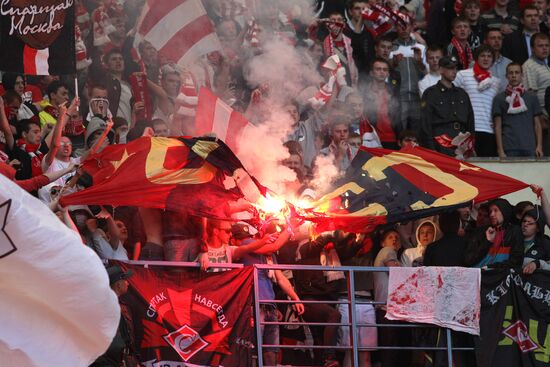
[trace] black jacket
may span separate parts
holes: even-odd
[[[337,299],[341,293],[346,291],[346,279],[341,279],[328,282],[323,271],[299,270],[301,271],[293,271],[293,275],[297,293],[303,298]],[[297,263],[301,265],[320,265],[320,256],[323,249],[329,242],[333,242],[337,253],[341,261],[350,258],[359,250],[360,246],[351,244],[351,237],[347,237],[343,239],[337,240],[332,236],[322,236],[303,245],[299,249],[301,258]]]
[[[501,246],[510,248],[510,255],[508,260],[503,262],[495,263],[488,265],[489,268],[520,268],[522,265],[524,254],[523,235],[519,226],[510,224],[506,224],[504,227],[505,233]],[[487,240],[486,235],[486,231],[489,226],[482,227],[471,236],[468,244],[465,259],[465,265],[470,267],[479,263],[487,254],[493,243]]]
[[[503,46],[501,51],[502,55],[510,59],[514,62],[522,64],[529,58],[528,51],[528,46],[526,41],[522,30],[519,30],[506,36],[503,41]]]
[[[451,88],[447,88],[440,81],[430,87],[423,93],[421,105],[422,113],[422,137],[427,147],[431,149],[436,149],[441,152],[446,153],[433,139],[436,136],[447,134],[452,138],[456,137],[461,132],[469,132],[473,135],[475,131],[475,122],[473,108],[469,97],[465,90],[459,87],[452,86]]]
[[[464,266],[466,250],[466,240],[456,234],[446,234],[441,238],[428,246],[424,255],[423,264],[425,266]]]
[[[365,73],[369,73],[370,63],[372,60],[375,53],[374,49],[374,45],[375,41],[373,36],[369,30],[365,25],[361,33],[357,33],[351,29],[347,26],[344,30],[344,35],[350,38],[353,51],[353,57],[357,68],[359,72]]]

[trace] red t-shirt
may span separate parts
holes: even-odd
[[[381,142],[386,142],[393,143],[397,142],[397,138],[392,126],[388,111],[389,95],[388,91],[385,89],[381,89],[378,93],[378,110],[376,124],[376,128]]]

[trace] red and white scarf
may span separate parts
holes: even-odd
[[[343,44],[344,53],[342,55],[347,60],[342,60],[339,56],[339,59],[347,64],[352,82],[353,85],[355,85],[358,79],[357,71],[353,57],[353,52],[351,44],[351,39],[344,35],[342,37],[342,41],[335,41],[330,33],[325,39],[323,43],[323,48],[325,56],[330,58],[333,55],[339,55],[336,51],[335,45],[338,46],[338,43],[342,42]]]
[[[43,108],[44,112],[45,112],[49,114],[56,119],[58,119],[59,115],[59,109],[52,105],[47,105]]]
[[[525,102],[522,97],[522,96],[525,91],[525,89],[521,83],[515,87],[508,85],[505,92],[506,94],[506,100],[509,104],[509,107],[507,111],[510,114],[517,114],[526,111],[527,109]]]
[[[29,144],[23,139],[19,139],[17,142],[18,147],[28,153],[31,158],[31,164],[32,178],[43,174],[41,163],[43,158],[44,158],[44,154],[39,150],[41,144]]]
[[[473,60],[473,56],[472,51],[469,45],[467,43],[465,49],[455,37],[453,37],[451,41],[451,44],[455,47],[456,51],[457,49],[458,57],[463,68],[466,69],[468,68],[470,64]]]
[[[85,133],[85,127],[84,127],[82,119],[72,120],[74,119],[69,119],[66,123],[66,124],[63,130],[63,134],[67,136],[77,136],[81,135]]]
[[[371,22],[373,30],[376,36],[383,34],[389,31],[393,26],[393,24],[400,24],[406,26],[410,21],[409,17],[403,13],[397,12],[387,7],[380,6],[375,4],[368,7],[363,10],[362,14],[362,18]]]
[[[338,56],[336,55],[331,55],[325,62],[322,67],[330,72],[328,81],[322,85],[319,91],[313,97],[308,100],[314,110],[318,109],[325,105],[331,98],[336,85],[336,92],[338,92],[342,86],[348,85],[345,78],[346,70],[342,65]]]
[[[259,48],[260,46],[259,34],[261,30],[254,17],[252,17],[247,23],[247,30],[245,36],[246,41],[250,44],[251,47],[255,48]]]
[[[198,84],[193,74],[189,71],[185,71],[182,75],[182,81],[179,93],[175,101],[177,109],[176,114],[182,116],[191,117],[195,116],[198,103]],[[206,75],[207,80],[209,75]]]
[[[380,148],[382,147],[380,139],[376,131],[366,116],[362,115],[360,119],[359,130],[360,128],[360,135],[362,139],[362,146],[370,148]]]
[[[492,84],[492,80],[490,71],[482,69],[477,62],[475,62],[473,68],[474,77],[478,83],[478,87],[477,88],[480,92],[485,90],[489,88]]]

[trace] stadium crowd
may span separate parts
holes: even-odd
[[[543,235],[550,218],[550,205],[542,188],[532,185],[533,191],[541,197],[541,207],[525,201],[512,206],[504,198],[413,222],[392,224],[367,235],[336,232],[313,238],[291,221],[288,229],[270,226],[258,230],[244,223],[200,218],[184,212],[128,207],[117,208],[89,206],[60,207],[59,196],[81,188],[82,182],[75,184],[74,174],[86,157],[112,144],[124,144],[142,136],[192,136],[199,89],[205,86],[255,124],[265,123],[273,109],[286,113],[292,127],[283,143],[289,152],[280,162],[296,172],[296,180],[286,185],[291,196],[316,198],[310,185],[319,159],[328,158],[343,174],[360,146],[394,149],[419,145],[455,157],[541,157],[550,155],[549,113],[550,105],[550,74],[549,3],[545,0],[380,1],[328,0],[312,4],[307,1],[279,0],[254,1],[255,8],[247,8],[235,0],[202,0],[223,47],[185,66],[161,58],[152,44],[144,40],[135,48],[132,34],[144,1],[76,0],[78,84],[65,76],[30,76],[1,73],[0,95],[0,172],[43,201],[103,259],[133,259],[199,262],[205,271],[219,271],[212,264],[240,262],[246,265],[261,263],[374,266],[461,266],[485,268],[518,267],[527,275],[538,269],[550,269],[550,241]],[[270,85],[250,82],[250,64],[270,42],[282,42],[299,50],[304,69],[316,70],[325,80],[320,84],[304,85],[303,92],[272,103]],[[345,275],[336,271],[259,272],[261,299],[322,300],[347,299]],[[314,343],[321,345],[346,345],[349,341],[349,328],[332,326],[310,328],[267,325],[263,333],[265,344]],[[349,318],[347,305],[296,303],[291,308],[262,305],[262,318],[266,321],[346,322]],[[272,349],[264,350],[264,365],[317,363],[326,366],[351,365],[350,355],[327,348],[314,353]],[[411,345],[416,338],[407,328],[360,328],[359,345],[374,348],[378,345]],[[378,301],[386,301],[388,274],[367,272],[356,277],[356,298]],[[369,352],[360,352],[361,366],[402,366],[420,362],[406,350],[383,350],[374,359]],[[384,306],[358,305],[358,323],[385,323]],[[148,99],[136,95],[135,80],[146,80]],[[228,208],[228,216],[247,209],[240,205]],[[468,354],[455,365],[472,366]],[[393,11],[388,15],[380,14],[378,4]],[[119,366],[113,361],[98,365]]]

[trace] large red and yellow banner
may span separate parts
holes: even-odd
[[[467,205],[472,202],[480,203],[528,187],[526,183],[482,168],[424,148],[408,148],[397,151],[362,147],[357,154],[343,179],[337,184],[337,188],[314,203],[305,218],[316,222],[322,230],[341,229],[353,232],[363,232],[373,230],[376,225],[409,220],[429,216],[444,211]]]
[[[224,218],[228,216],[224,211],[228,201],[236,200],[243,196],[241,191],[236,187],[229,188],[223,184],[227,177],[232,177],[236,170],[244,168],[239,160],[223,142],[214,138],[177,138],[143,137],[127,144],[109,146],[100,153],[89,157],[84,164],[83,170],[92,176],[93,185],[85,190],[61,198],[62,205],[78,205],[83,204],[145,207],[172,210],[183,210],[199,216]]]

